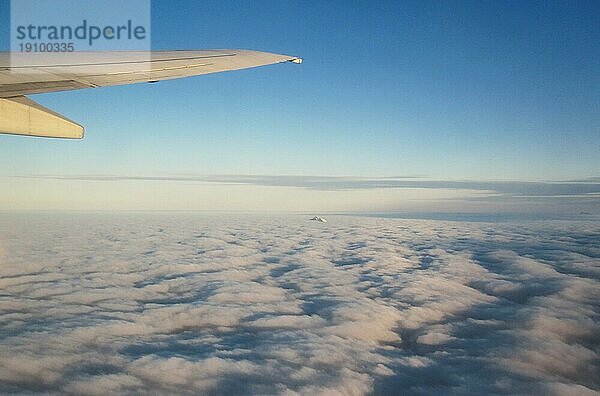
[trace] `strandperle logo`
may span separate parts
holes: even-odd
[[[107,51],[129,51],[148,52],[151,48],[151,0],[26,0],[11,0],[10,6],[11,20],[10,28],[11,44],[11,62],[13,66],[29,65],[35,57],[37,63],[59,62],[58,53],[68,52]],[[34,57],[30,53],[35,53]]]
[[[97,40],[147,40],[147,29],[142,25],[134,24],[132,20],[127,20],[124,24],[113,26],[101,26],[90,24],[85,18],[81,24],[74,27],[70,25],[54,26],[38,25],[30,24],[17,26],[15,34],[16,39],[28,42],[54,42],[58,41],[65,42],[71,40],[84,40],[92,47]]]

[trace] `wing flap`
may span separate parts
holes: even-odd
[[[25,83],[20,83],[1,85],[0,88],[0,98],[5,97],[5,98],[18,97],[28,94],[46,93],[94,87],[93,85],[79,81],[69,80],[62,80],[60,81],[44,81]]]
[[[0,98],[0,133],[43,137],[64,138],[79,139],[83,138],[84,128],[80,125],[55,112],[44,107],[30,99],[23,96],[6,99]]]

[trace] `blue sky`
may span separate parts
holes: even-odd
[[[243,2],[153,1],[152,37],[154,49],[246,48],[300,56],[306,60],[301,66],[286,64],[154,84],[40,95],[35,100],[87,126],[84,141],[65,141],[4,136],[0,138],[0,167],[4,176],[30,174],[77,175],[255,174],[383,177],[388,176],[419,176],[437,180],[563,180],[596,177],[600,166],[600,3],[596,2],[362,2],[275,1]],[[8,48],[8,1],[0,0],[2,49]]]

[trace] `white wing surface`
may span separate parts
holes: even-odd
[[[202,51],[127,51],[83,52],[48,54],[0,52],[0,133],[61,138],[83,138],[83,127],[66,118],[47,109],[25,97],[25,95],[71,90],[158,81],[247,68],[286,62],[301,63],[301,59],[296,57],[249,50],[206,50]]]

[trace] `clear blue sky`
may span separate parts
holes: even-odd
[[[418,175],[440,180],[474,179],[559,180],[599,176],[600,162],[600,2],[596,1],[457,1],[336,1],[153,1],[153,49],[246,48],[300,56],[306,60],[301,66],[287,64],[161,83],[41,95],[35,99],[87,127],[84,141],[61,141],[0,136],[0,165],[3,174],[90,174],[151,175],[187,173],[228,174],[385,176]],[[8,48],[8,0],[0,0],[2,47]]]

